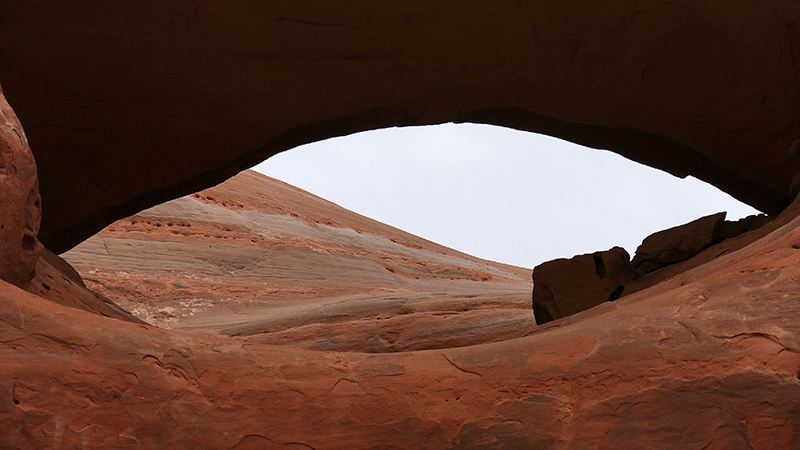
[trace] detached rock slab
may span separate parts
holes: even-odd
[[[686,224],[657,232],[647,237],[637,249],[632,265],[638,276],[640,276],[664,266],[688,259],[714,244],[725,222],[726,212],[722,212],[700,218]]]
[[[630,265],[630,257],[626,250],[620,247],[615,247],[610,250],[591,254],[578,255],[570,259],[558,259],[546,262],[534,268],[533,273],[534,284],[532,305],[537,325],[578,313],[608,301],[616,300],[622,295],[625,285],[633,279],[633,272]]]

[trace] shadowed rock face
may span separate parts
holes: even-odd
[[[532,307],[538,325],[575,314],[606,302],[619,299],[624,292],[625,287],[633,278],[634,274],[630,264],[630,257],[626,250],[619,246],[606,251],[576,256],[570,259],[558,259],[546,262],[534,268],[533,277],[534,286],[532,296]]]
[[[33,277],[42,247],[37,238],[41,217],[41,211],[36,164],[27,142],[24,131],[13,111],[6,101],[0,88],[0,278],[25,290]]]
[[[660,231],[646,237],[638,248],[631,264],[636,273],[640,276],[664,266],[688,259],[715,243],[725,222],[726,213],[722,212],[697,219],[691,222],[665,230]]]
[[[800,60],[800,3],[775,0],[730,2],[717,0],[689,4],[676,0],[520,2],[516,1],[406,1],[400,4],[360,0],[322,3],[180,0],[127,5],[79,0],[67,2],[7,2],[0,7],[0,78],[26,129],[39,164],[45,213],[41,240],[56,252],[64,251],[113,221],[166,200],[206,188],[275,153],[310,141],[380,127],[466,121],[487,123],[550,134],[590,146],[605,148],[680,176],[692,174],[771,214],[780,211],[793,197],[792,185],[800,165],[800,89],[795,62]]]

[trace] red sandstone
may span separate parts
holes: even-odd
[[[592,147],[610,149],[629,158],[681,176],[692,174],[773,215],[789,204],[800,189],[800,104],[796,61],[800,61],[800,2],[778,0],[706,1],[689,3],[677,0],[460,1],[407,0],[400,4],[360,0],[313,2],[254,2],[246,0],[176,0],[130,4],[76,0],[65,2],[7,2],[0,6],[0,81],[28,133],[41,173],[41,189],[46,208],[41,240],[60,254],[114,221],[153,205],[213,186],[273,154],[304,143],[375,128],[465,121],[493,124],[553,135]]]
[[[693,174],[772,214],[781,211],[800,191],[800,103],[797,62],[800,58],[800,3],[769,0],[554,2],[332,2],[321,3],[176,0],[130,4],[79,0],[67,2],[6,2],[0,5],[0,81],[20,117],[37,159],[44,203],[41,240],[61,253],[114,221],[154,205],[216,184],[270,155],[302,143],[377,127],[463,121],[490,123],[550,134],[615,152],[679,175]],[[311,448],[315,449],[408,448],[643,449],[796,449],[800,440],[800,312],[796,300],[800,276],[800,207],[796,203],[767,225],[708,248],[688,260],[659,269],[632,282],[625,297],[531,330],[527,336],[461,347],[387,353],[316,351],[266,344],[250,338],[166,330],[142,324],[83,286],[71,269],[49,254],[38,260],[36,178],[20,125],[3,99],[0,135],[2,229],[0,238],[0,402],[0,448]],[[312,330],[294,341],[321,335]]]
[[[384,352],[454,347],[522,336],[536,326],[530,310],[531,270],[478,259],[436,244],[359,215],[289,185],[248,170],[218,186],[159,206],[113,224],[63,256],[81,272],[89,287],[154,325],[177,330],[247,336],[247,340],[322,350]]]

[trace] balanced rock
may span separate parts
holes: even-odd
[[[27,288],[34,274],[42,247],[37,238],[41,217],[41,212],[37,168],[22,127],[14,112],[6,100],[0,87],[0,205],[2,209],[0,216],[0,279],[22,288]]]
[[[618,299],[622,295],[625,285],[634,277],[630,265],[630,257],[626,250],[620,247],[615,247],[607,251],[581,255],[568,259],[558,259],[546,262],[534,268],[533,275],[533,311],[537,323],[541,324],[580,312],[606,302]]]
[[[726,213],[722,212],[716,214],[703,217],[688,223],[655,233],[647,237],[637,249],[634,259],[631,263],[638,277],[664,266],[688,259],[714,244],[723,226]]]

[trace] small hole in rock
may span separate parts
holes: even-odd
[[[28,234],[26,234],[23,238],[22,243],[22,247],[26,252],[30,252],[34,250],[36,246],[36,238]]]
[[[607,273],[605,265],[601,254],[595,253],[593,255],[594,263],[596,268],[596,272],[600,279],[602,280],[606,277]]]
[[[619,286],[611,295],[608,301],[611,302],[616,300],[620,298],[624,290],[624,286]]]
[[[48,284],[43,283],[42,284],[43,288],[49,291],[52,289],[47,285]]]
[[[13,403],[16,405],[19,405],[20,403],[21,402],[17,399],[13,399]]]

